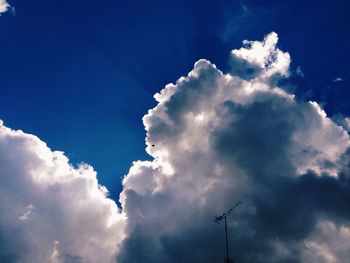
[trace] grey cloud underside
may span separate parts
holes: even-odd
[[[270,34],[260,43],[251,42],[250,46],[234,52],[233,68],[238,57],[243,62],[237,65],[238,69],[224,74],[208,61],[202,60],[197,62],[192,72],[186,77],[180,78],[176,84],[171,84],[155,96],[159,104],[143,118],[147,132],[147,150],[155,159],[151,162],[135,162],[129,173],[123,180],[124,189],[121,195],[121,202],[128,219],[126,230],[127,236],[117,260],[122,263],[145,262],[222,262],[224,254],[224,238],[223,225],[213,224],[212,218],[228,209],[239,199],[244,203],[234,211],[229,220],[231,252],[237,262],[345,262],[350,253],[341,246],[335,244],[334,240],[340,237],[350,246],[350,202],[350,180],[348,154],[349,138],[345,130],[333,123],[316,103],[297,100],[290,94],[274,85],[276,76],[288,76],[289,55],[275,48],[277,35]],[[249,65],[260,69],[248,76],[243,67],[249,69]],[[318,233],[332,233],[332,240],[325,234],[321,237]],[[260,59],[255,60],[254,56],[261,54]]]

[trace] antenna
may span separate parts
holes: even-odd
[[[227,225],[227,218],[234,209],[242,203],[241,201],[238,201],[233,207],[223,214],[219,216],[214,217],[213,221],[218,224],[223,220],[224,220],[225,224],[225,229],[226,247],[226,257],[227,263],[230,263],[229,255],[228,242]]]

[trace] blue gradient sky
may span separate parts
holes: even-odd
[[[350,76],[350,54],[348,49],[350,45],[350,1],[344,1],[270,1],[118,1],[114,0],[36,1],[12,0],[10,4],[14,6],[16,11],[3,14],[0,18],[0,117],[7,126],[37,135],[48,144],[51,149],[64,151],[74,164],[83,161],[92,165],[97,171],[100,182],[108,187],[113,197],[117,199],[120,189],[120,177],[126,174],[133,160],[148,158],[144,150],[145,134],[141,119],[148,109],[156,105],[152,95],[190,70],[199,58],[207,58],[222,69],[228,69],[227,58],[231,49],[240,47],[242,39],[261,40],[265,34],[274,31],[280,35],[279,47],[292,55],[292,70],[301,69],[305,77],[295,75],[288,84],[297,87],[295,91],[299,97],[320,101],[329,115],[339,114],[350,115],[350,93],[348,89]],[[342,81],[333,81],[339,77]]]

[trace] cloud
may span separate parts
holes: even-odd
[[[234,9],[230,11],[226,10],[225,19],[225,24],[222,28],[221,33],[220,31],[220,36],[222,40],[227,42],[239,31],[243,24],[247,22],[249,18],[251,18],[254,14],[242,0],[240,3],[236,3],[235,7]]]
[[[342,82],[343,80],[344,79],[340,77],[336,77],[332,82]]]
[[[344,129],[349,133],[350,131],[350,118],[342,115],[340,114],[336,114],[332,116],[332,120]]]
[[[6,0],[0,0],[0,16],[1,14],[1,13],[5,13],[10,7],[10,6],[7,2]]]
[[[303,72],[304,71],[302,71],[300,66],[298,66],[295,73],[296,73],[296,75],[300,77],[304,77],[305,76]]]
[[[243,48],[232,50],[230,58],[231,71],[225,74],[209,61],[203,59],[196,62],[191,72],[155,95],[158,104],[143,117],[146,133],[146,151],[154,158],[150,161],[135,161],[123,181],[123,190],[120,196],[122,212],[113,200],[109,199],[107,189],[98,184],[96,173],[90,165],[82,164],[74,168],[62,151],[52,151],[38,137],[8,128],[0,123],[0,262],[35,262],[69,263],[74,262],[129,263],[222,262],[225,249],[223,226],[214,223],[211,219],[229,209],[238,199],[244,202],[229,217],[229,229],[230,253],[237,262],[304,262],[345,263],[349,256],[350,234],[350,141],[348,133],[348,117],[340,116],[336,125],[316,102],[302,101],[278,86],[278,80],[290,76],[290,55],[277,47],[278,35],[272,32],[261,41],[243,41]]]
[[[0,262],[26,262],[30,263],[45,262],[59,263],[82,262],[103,262],[107,263],[114,262],[120,244],[123,238],[123,232],[125,220],[114,201],[106,197],[108,193],[106,188],[98,184],[96,173],[91,166],[82,163],[77,169],[70,165],[66,156],[61,152],[50,150],[45,143],[35,136],[6,128],[1,121],[0,126],[0,162],[1,166],[0,175]]]
[[[126,225],[126,238],[117,259],[118,263],[149,262],[223,262],[224,248],[223,226],[212,223],[213,216],[221,214],[239,200],[243,200],[243,205],[237,208],[229,219],[230,251],[237,262],[344,262],[350,255],[346,249],[350,244],[348,233],[350,218],[349,206],[350,200],[349,148],[350,142],[348,132],[333,122],[316,102],[302,101],[277,86],[278,80],[289,76],[290,55],[277,48],[278,35],[270,32],[262,41],[243,41],[244,46],[231,52],[231,72],[223,73],[207,60],[199,60],[188,75],[179,79],[175,84],[169,84],[159,93],[154,96],[159,104],[144,116],[143,121],[147,132],[146,151],[153,157],[153,161],[136,161],[124,179],[120,202],[128,219]]]
[[[305,246],[302,252],[302,258],[304,262],[315,262],[326,263],[347,262],[349,255],[348,246],[350,243],[350,230],[349,226],[342,226],[338,227],[337,225],[330,221],[325,220],[321,221],[316,224],[315,231],[311,235],[310,240],[307,239],[305,242]]]
[[[290,56],[289,54],[278,49],[276,45],[278,41],[278,37],[276,33],[272,32],[264,38],[263,42],[257,41],[243,41],[243,47],[237,50],[237,49],[232,50],[231,55],[231,61],[232,69],[231,74],[238,76],[247,80],[254,78],[270,78],[282,76],[287,78],[289,75]]]

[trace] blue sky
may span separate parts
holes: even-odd
[[[86,1],[8,0],[0,0],[0,219],[0,262],[41,262],[132,263],[222,262],[227,248],[237,262],[347,263],[350,256],[350,93],[348,89],[350,76],[350,5],[349,1],[259,1],[255,0],[227,1],[120,1],[114,0]],[[225,245],[223,224],[216,224],[211,220],[239,201],[243,201],[228,218],[229,246]]]
[[[47,1],[41,0],[35,1],[11,0],[10,4],[15,7],[15,12],[7,12],[0,17],[1,40],[0,45],[0,117],[7,126],[37,135],[53,149],[64,151],[72,163],[87,162],[97,170],[100,182],[108,187],[116,200],[121,189],[120,179],[128,170],[133,160],[150,159],[145,152],[145,133],[141,118],[148,110],[156,105],[152,96],[170,82],[174,81],[192,69],[194,62],[201,58],[206,58],[224,70],[228,70],[227,58],[231,49],[240,47],[243,39],[262,39],[265,34],[274,31],[280,35],[279,47],[291,54],[293,71],[299,66],[305,77],[295,75],[288,83],[299,87],[294,91],[301,97],[316,100],[322,104],[329,115],[339,114],[350,115],[349,93],[350,63],[349,45],[350,5],[348,1],[219,1],[115,1],[111,0],[91,1]]]

